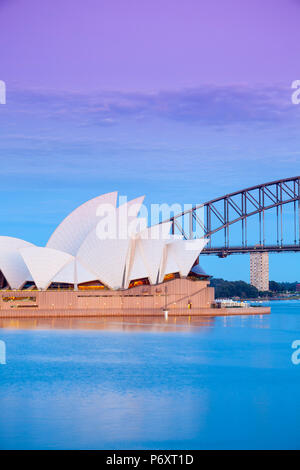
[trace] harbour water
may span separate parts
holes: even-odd
[[[277,449],[300,449],[300,411],[299,399],[300,381],[300,366],[292,363],[292,343],[300,338],[300,301],[277,301],[271,303],[271,315],[230,317],[148,319],[142,318],[87,320],[0,320],[0,339],[6,344],[6,364],[0,365],[0,449],[6,449]]]

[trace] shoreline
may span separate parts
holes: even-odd
[[[84,317],[151,316],[164,317],[173,316],[217,316],[270,314],[270,306],[245,306],[215,307],[214,288],[209,286],[208,280],[193,280],[185,278],[176,278],[164,283],[153,285],[140,285],[124,290],[103,290],[99,289],[64,291],[49,290],[45,291],[0,291],[0,318]]]
[[[296,297],[289,297],[287,298],[275,297],[256,299],[240,299],[240,301],[245,301],[255,303],[260,303],[274,301],[281,301],[296,300],[300,300],[300,296]]]
[[[18,309],[18,311],[14,310],[0,310],[0,318],[8,318],[12,319],[23,318],[32,318],[36,319],[43,318],[99,318],[134,317],[153,317],[164,318],[165,314],[164,311],[153,309],[126,309],[112,311],[109,309],[105,310],[105,309],[86,309],[88,310],[50,309],[40,310],[37,312],[32,309]],[[169,310],[167,316],[170,317],[208,317],[246,315],[256,315],[271,314],[271,307],[251,307],[247,308],[239,307],[233,307],[231,308],[207,308],[191,310],[185,309],[175,309]]]

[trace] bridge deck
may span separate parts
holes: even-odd
[[[300,245],[284,245],[280,246],[276,245],[270,245],[260,246],[254,245],[256,246],[239,246],[223,247],[225,246],[219,247],[206,247],[200,254],[213,255],[217,255],[222,257],[233,254],[242,254],[258,252],[272,252],[276,253],[287,252],[300,252]]]

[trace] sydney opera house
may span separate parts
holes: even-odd
[[[164,223],[149,227],[143,224],[143,219],[138,217],[144,198],[140,197],[117,207],[117,193],[113,192],[90,200],[76,209],[61,222],[49,239],[45,247],[40,247],[23,240],[4,236],[0,236],[0,316],[65,315],[109,315],[160,314],[164,311],[179,314],[203,313],[212,307],[214,299],[214,290],[209,285],[209,279],[196,262],[206,243],[206,239],[186,240],[170,234],[170,222]]]

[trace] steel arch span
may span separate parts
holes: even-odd
[[[254,186],[219,197],[174,216],[170,220],[172,224],[172,234],[179,233],[186,239],[197,238],[201,236],[209,237],[210,241],[202,254],[216,254],[222,257],[235,253],[247,253],[257,251],[277,252],[300,251],[300,176],[290,177]],[[252,220],[256,220],[250,231],[249,225]],[[213,241],[218,237],[218,243],[214,248]],[[288,206],[287,216],[283,213]],[[270,232],[270,222],[274,224]],[[288,239],[285,244],[285,234]],[[230,236],[233,231],[235,236]]]

